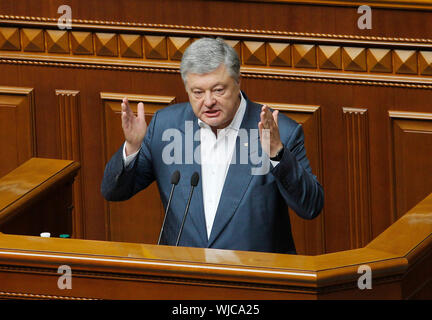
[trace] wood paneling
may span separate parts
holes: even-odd
[[[367,244],[372,238],[370,212],[371,214],[370,190],[369,133],[368,113],[366,109],[352,108],[343,108],[343,119],[345,126],[346,142],[346,151],[347,189],[347,197],[349,206],[347,210],[349,215],[349,226],[350,242],[351,248],[358,248]]]
[[[162,224],[164,213],[164,209],[159,198],[159,193],[156,183],[152,183],[149,187],[139,193],[129,200],[122,202],[109,202],[106,206],[106,212],[108,231],[108,239],[115,241],[140,242],[147,243],[157,243],[159,232]],[[157,110],[175,102],[175,97],[124,94],[112,93],[100,93],[103,109],[103,124],[104,132],[102,144],[105,154],[104,163],[108,162],[111,157],[124,142],[124,137],[121,125],[121,102],[124,97],[128,97],[131,107],[135,113],[139,101],[144,103],[146,121],[148,125],[153,115]]]
[[[82,135],[81,126],[81,121],[80,98],[79,91],[71,90],[54,90],[58,100],[59,119],[58,119],[60,138],[59,136],[60,148],[60,158],[67,160],[74,160],[80,163],[82,162],[81,147],[81,139]],[[72,236],[76,238],[82,238],[85,233],[84,203],[83,196],[83,183],[80,172],[78,173],[73,188],[73,199],[74,203],[73,218],[73,225]]]
[[[432,179],[429,174],[432,167],[432,113],[396,112],[389,111],[391,121],[392,135],[393,184],[392,187],[394,190],[393,194],[394,208],[394,219],[400,218],[402,214],[414,206],[419,199],[432,191]]]
[[[35,143],[36,139],[34,131],[34,108],[33,89],[29,88],[13,87],[8,87],[0,86],[0,150],[2,150],[2,156],[0,162],[0,175],[4,175],[30,158],[35,155]]]

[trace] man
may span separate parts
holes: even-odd
[[[301,126],[287,117],[250,101],[240,89],[240,61],[235,51],[221,39],[202,38],[190,45],[183,55],[180,69],[190,103],[177,104],[156,112],[148,126],[145,121],[143,103],[138,104],[137,117],[132,111],[125,97],[122,104],[122,125],[126,142],[107,164],[102,184],[102,193],[108,201],[126,200],[156,180],[164,206],[166,207],[171,188],[170,177],[177,169],[181,173],[180,188],[174,194],[162,237],[162,244],[175,245],[183,217],[190,188],[190,178],[194,172],[199,172],[200,179],[194,193],[179,245],[185,246],[286,253],[295,253],[287,207],[291,207],[301,218],[312,219],[319,214],[323,205],[323,190],[310,168],[304,147],[304,138]],[[256,156],[260,154],[270,157],[267,168],[261,160],[261,170],[257,170]],[[250,158],[246,161],[237,157],[245,154]],[[248,135],[245,141],[245,131]]]

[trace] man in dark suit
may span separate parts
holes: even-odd
[[[193,196],[179,245],[198,247],[288,253],[295,253],[287,207],[291,207],[301,218],[312,219],[319,214],[323,205],[323,189],[312,172],[305,152],[302,126],[287,117],[249,100],[240,89],[240,63],[236,52],[221,39],[204,38],[194,42],[184,53],[180,69],[190,103],[177,104],[156,112],[148,126],[145,121],[143,104],[139,102],[137,116],[131,111],[126,97],[122,104],[122,125],[126,142],[107,164],[102,184],[102,193],[108,201],[121,201],[129,198],[156,180],[164,206],[166,206],[171,188],[170,179],[173,172],[179,170],[182,177],[179,184],[179,191],[174,193],[162,238],[162,244],[174,245],[180,228],[190,188],[190,178],[193,172],[200,173],[200,179]]]

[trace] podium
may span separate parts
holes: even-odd
[[[37,228],[52,227],[55,235],[64,230],[70,230],[70,208],[72,201],[72,183],[80,165],[72,161],[33,158],[0,180],[0,277],[0,298],[49,299],[209,299],[234,299],[238,300],[285,299],[432,299],[432,193],[363,248],[313,256],[279,254],[200,248],[161,246],[145,244],[57,238],[42,238],[36,235]],[[70,269],[69,289],[59,285],[64,277],[62,266]],[[50,220],[50,224],[33,218],[32,228],[22,225],[31,220],[31,214]],[[24,234],[11,234],[18,231],[21,226]],[[44,208],[49,211],[41,213]]]

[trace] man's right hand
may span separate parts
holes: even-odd
[[[121,105],[122,109],[122,126],[126,142],[125,148],[126,156],[127,156],[136,152],[140,149],[143,140],[147,130],[147,124],[145,120],[144,105],[141,101],[137,107],[137,117],[129,106],[128,98],[124,98]]]

